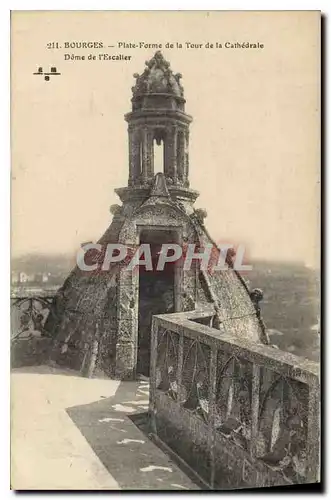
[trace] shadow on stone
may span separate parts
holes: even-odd
[[[143,381],[122,382],[114,396],[90,404],[78,406],[67,409],[67,413],[85,438],[97,456],[122,489],[139,490],[190,490],[199,488],[149,437],[149,428],[147,408],[148,396],[141,394],[141,390],[148,388],[148,383]],[[142,413],[142,407],[146,408]]]

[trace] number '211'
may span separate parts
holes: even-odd
[[[47,44],[47,48],[50,49],[59,49],[59,43],[57,42],[50,42],[48,43]]]

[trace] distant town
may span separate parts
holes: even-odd
[[[12,285],[35,284],[42,284],[51,282],[53,285],[59,276],[55,276],[50,273],[44,273],[28,274],[24,272],[11,272],[11,281]]]
[[[71,270],[75,265],[75,258],[67,255],[53,255],[29,254],[19,257],[13,258],[11,262],[11,287],[12,293],[19,289],[23,290],[30,289],[54,290],[60,287]]]

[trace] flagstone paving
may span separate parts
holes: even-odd
[[[104,379],[87,379],[70,370],[63,370],[44,366],[13,370],[11,378],[12,408],[12,436],[11,483],[13,489],[36,489],[139,490],[196,490],[200,488],[149,438],[147,417],[149,386],[148,379],[131,382],[121,382]]]

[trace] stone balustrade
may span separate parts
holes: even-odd
[[[150,394],[150,414],[154,437],[188,466],[205,486],[212,489],[230,489],[316,482],[319,478],[319,427],[319,364],[269,346],[258,344],[248,340],[232,337],[213,328],[213,308],[196,311],[154,316],[152,327]]]
[[[11,363],[12,367],[17,367],[42,364],[48,360],[50,346],[52,342],[44,328],[45,321],[50,313],[51,306],[54,296],[54,290],[18,289],[12,290],[11,299]]]

